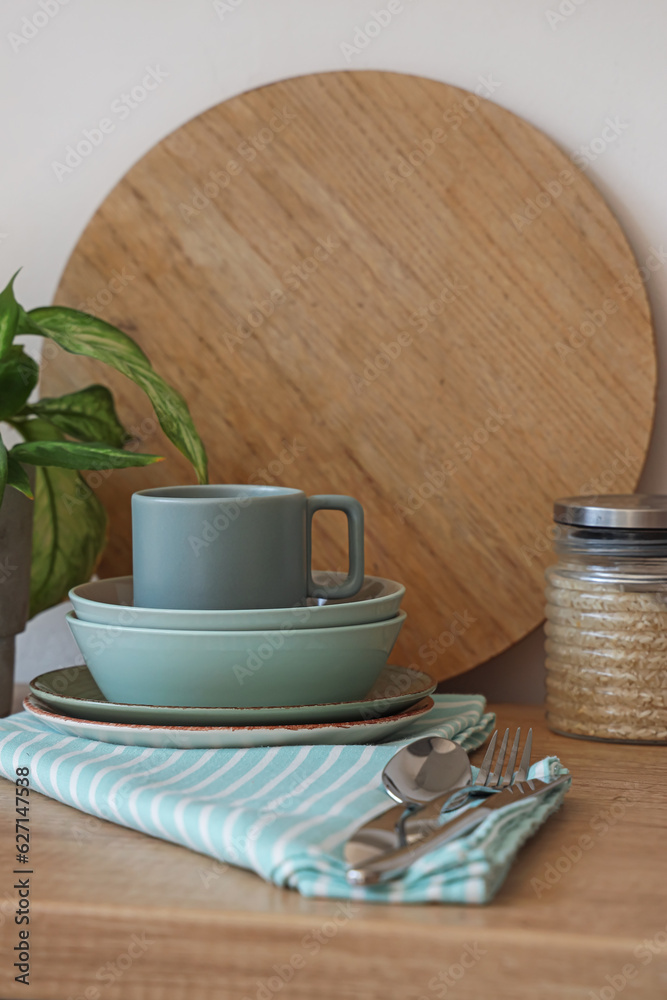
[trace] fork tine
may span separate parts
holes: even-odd
[[[532,748],[532,727],[528,733],[524,749],[518,769],[513,779],[513,783],[526,781],[530,764],[530,760]]]
[[[497,787],[500,783],[502,773],[502,769],[509,737],[509,727],[505,731],[494,769],[486,784],[489,787]]]
[[[473,785],[485,785],[488,777],[498,736],[498,729],[493,734],[490,741],[483,761],[478,774]]]
[[[505,787],[511,785],[513,777],[516,760],[517,758],[521,731],[519,726],[517,728],[510,754],[500,786]]]

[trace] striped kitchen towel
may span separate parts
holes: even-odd
[[[469,835],[439,849],[413,866],[401,880],[380,886],[352,887],[346,882],[342,848],[349,835],[363,821],[382,811],[390,803],[381,783],[382,768],[398,748],[414,738],[432,734],[455,739],[470,751],[482,744],[494,726],[494,715],[486,713],[482,696],[435,695],[435,707],[427,717],[406,726],[398,739],[375,745],[278,747],[231,750],[154,749],[113,745],[54,733],[24,711],[0,721],[0,774],[14,781],[17,767],[29,767],[32,788],[84,812],[190,848],[223,862],[251,869],[277,885],[295,888],[304,895],[383,901],[487,902],[502,882],[521,844],[556,806],[549,798],[497,813]],[[535,775],[557,772],[558,762],[549,758],[532,768]]]

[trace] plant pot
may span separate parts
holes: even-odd
[[[28,616],[32,541],[33,502],[13,488],[6,488],[0,511],[0,718],[8,715],[12,709],[15,648],[15,636],[24,630]],[[33,468],[27,470],[34,484]]]

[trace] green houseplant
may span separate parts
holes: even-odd
[[[15,339],[23,334],[49,338],[66,351],[96,359],[111,366],[137,383],[148,396],[163,431],[192,464],[198,481],[207,482],[207,457],[184,398],[154,371],[147,357],[130,337],[101,319],[74,309],[55,306],[24,310],[14,296],[14,276],[0,294],[0,421],[13,428],[22,439],[9,449],[0,437],[0,515],[5,492],[17,491],[34,502],[30,583],[30,616],[64,599],[70,587],[90,577],[105,547],[107,522],[105,510],[80,471],[148,465],[161,457],[125,449],[131,439],[117,417],[111,392],[100,384],[56,398],[44,398],[30,404],[29,399],[38,381],[39,366]]]

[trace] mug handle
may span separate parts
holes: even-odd
[[[307,498],[307,555],[308,577],[308,596],[320,598],[338,599],[352,597],[362,588],[364,577],[364,513],[361,504],[354,498],[342,495],[316,495]],[[340,510],[346,514],[348,522],[349,566],[347,578],[342,584],[327,587],[315,584],[312,577],[311,557],[312,553],[312,522],[314,513],[319,510]]]

